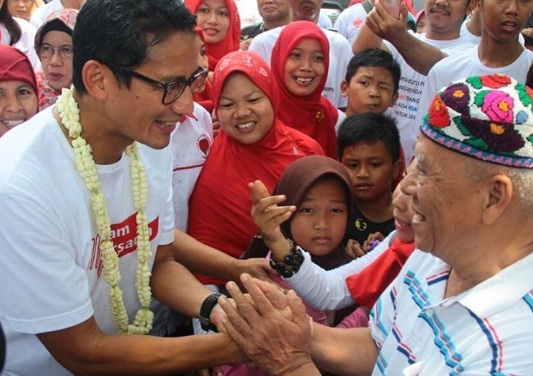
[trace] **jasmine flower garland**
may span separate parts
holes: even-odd
[[[141,307],[136,314],[133,324],[129,324],[129,320],[123,298],[123,293],[119,285],[120,278],[119,259],[111,240],[111,226],[105,203],[105,198],[100,189],[100,184],[92,152],[91,147],[81,135],[82,129],[79,114],[79,110],[71,89],[64,88],[61,95],[56,102],[60,117],[71,138],[75,154],[76,167],[83,179],[87,188],[91,193],[91,207],[93,212],[98,234],[101,239],[100,247],[103,263],[104,279],[109,286],[109,299],[112,316],[121,334],[147,334],[152,327],[154,313],[150,311],[151,291],[149,284],[151,272],[148,263],[151,253],[147,218],[144,210],[147,202],[148,187],[144,167],[138,155],[138,146],[136,142],[126,148],[126,153],[131,160],[130,168],[134,206],[137,211],[136,219],[137,225],[137,245],[138,263],[136,273],[136,288]]]

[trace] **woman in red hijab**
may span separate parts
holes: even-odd
[[[326,98],[321,95],[326,82],[329,63],[329,44],[326,35],[316,24],[308,21],[295,21],[284,27],[274,46],[271,61],[272,71],[279,89],[276,93],[276,100],[279,105],[279,117],[287,125],[299,130],[315,139],[323,148],[327,156],[337,159],[335,127],[339,118],[340,111]]]
[[[195,187],[190,202],[188,233],[194,238],[204,243],[236,258],[240,258],[257,229],[250,216],[252,206],[248,184],[259,179],[263,181],[268,189],[272,190],[286,167],[294,160],[306,155],[323,154],[321,147],[311,138],[294,129],[287,127],[277,117],[274,93],[277,89],[269,67],[256,53],[245,51],[238,51],[229,54],[220,60],[214,72],[213,85],[215,113],[221,123],[221,130],[214,142]],[[197,276],[201,282],[219,288],[223,287],[226,281],[206,276]]]
[[[26,121],[38,112],[38,92],[36,80],[32,66],[26,55],[14,47],[0,44],[0,137],[12,128]]]
[[[185,0],[184,2],[190,12],[197,15],[197,24],[201,31],[199,34],[205,42],[209,65],[209,70],[212,72],[220,59],[230,52],[239,50],[240,44],[240,19],[237,7],[234,0]],[[205,91],[196,95],[194,99],[204,107],[210,114],[213,110],[213,97],[209,82]]]

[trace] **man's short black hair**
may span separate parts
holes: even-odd
[[[194,34],[194,28],[196,24],[196,16],[192,15],[179,0],[88,0],[82,8],[79,13],[73,35],[73,83],[77,91],[84,93],[86,89],[82,79],[82,68],[88,60],[96,60],[110,67],[119,81],[127,86],[131,84],[131,78],[120,74],[113,67],[134,69],[148,60],[150,48],[164,41],[172,34],[176,32],[182,32]]]

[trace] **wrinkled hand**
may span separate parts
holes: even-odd
[[[227,315],[223,308],[221,306],[219,302],[218,304],[216,304],[211,312],[210,317],[209,317],[211,322],[216,326],[218,331],[220,332],[222,330],[223,326],[223,321],[227,320]],[[236,305],[232,299],[227,299],[229,303],[230,304]],[[219,301],[220,303],[220,299],[219,297]]]
[[[296,209],[296,206],[277,206],[287,198],[283,195],[271,196],[265,186],[260,180],[248,184],[251,192],[252,206],[252,210],[251,215],[254,222],[257,226],[266,245],[269,246],[284,238],[280,228],[280,224],[288,220]]]
[[[223,321],[223,331],[231,337],[254,363],[267,373],[274,375],[282,375],[312,364],[311,357],[311,326],[302,301],[292,290],[285,295],[277,286],[252,278],[245,274],[240,279],[250,295],[252,302],[242,293],[234,282],[229,282],[226,287],[235,301],[236,307],[225,298],[221,298],[219,302],[227,315],[227,319]]]
[[[366,25],[377,35],[381,38],[389,41],[394,44],[394,39],[407,33],[406,26],[408,17],[407,16],[407,8],[402,1],[400,8],[400,17],[397,19],[391,15],[385,6],[381,4],[380,0],[376,0],[374,8],[368,14],[365,21]]]

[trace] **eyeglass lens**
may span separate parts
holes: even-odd
[[[171,86],[166,88],[166,92],[164,93],[163,104],[170,104],[174,102],[182,95],[188,85],[194,94],[204,83],[207,76],[208,71],[206,70],[202,69],[198,72],[188,79],[189,80],[176,82]]]

